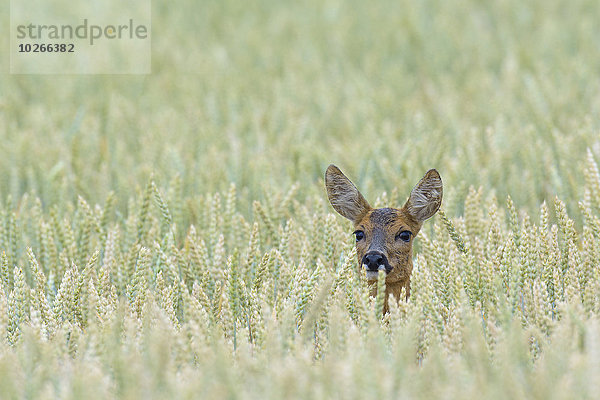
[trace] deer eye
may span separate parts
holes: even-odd
[[[396,240],[400,240],[399,239],[405,242],[409,242],[411,238],[412,234],[410,231],[402,231],[398,233],[395,238]]]
[[[356,236],[356,240],[357,242],[363,239],[364,239],[364,232],[359,230],[357,231],[355,231],[354,234]]]

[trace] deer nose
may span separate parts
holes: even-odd
[[[381,253],[377,252],[373,252],[365,255],[363,259],[363,264],[366,265],[366,268],[371,271],[375,271],[379,270],[380,266],[384,266],[385,268],[384,255]]]

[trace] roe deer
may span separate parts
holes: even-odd
[[[410,294],[410,276],[413,268],[412,255],[412,244],[424,221],[436,213],[442,203],[443,187],[441,177],[435,169],[430,169],[413,189],[407,201],[402,208],[385,208],[373,209],[351,181],[334,165],[329,165],[325,175],[325,183],[330,203],[339,214],[353,222],[355,231],[356,247],[360,271],[364,268],[367,280],[372,283],[378,279],[378,271],[383,270],[386,274],[385,282],[386,286],[384,313],[388,311],[388,298],[391,293],[398,301],[404,287],[406,291],[406,300]],[[376,285],[371,285],[371,296],[376,294]]]

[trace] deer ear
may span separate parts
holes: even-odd
[[[430,169],[413,189],[409,198],[403,208],[417,221],[422,222],[434,215],[440,207],[442,201],[443,191],[443,186],[441,178],[439,174],[435,169]]]
[[[326,170],[325,179],[325,184],[329,200],[334,209],[341,215],[357,224],[371,208],[371,207],[351,181],[342,173],[340,169],[331,164]]]

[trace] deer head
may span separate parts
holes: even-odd
[[[438,172],[434,169],[429,170],[412,190],[404,206],[400,208],[372,208],[355,186],[335,165],[329,165],[325,175],[325,183],[330,203],[339,214],[353,222],[355,231],[356,246],[360,270],[365,272],[368,281],[376,281],[380,270],[386,273],[386,310],[387,308],[387,296],[391,292],[397,299],[404,286],[408,297],[410,288],[410,277],[412,270],[412,244],[424,221],[436,213],[441,204],[443,192],[442,181]]]

